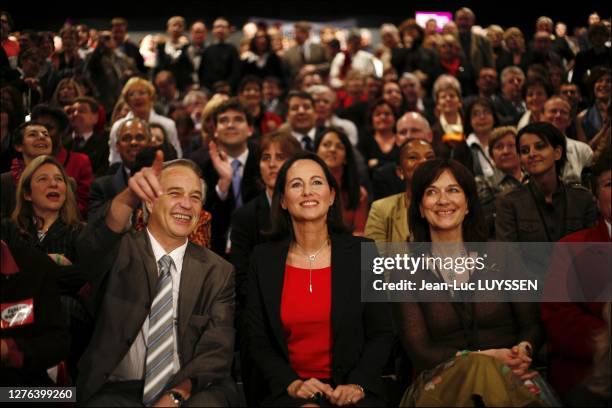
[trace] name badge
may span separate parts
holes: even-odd
[[[33,298],[27,299],[12,303],[0,303],[0,328],[5,329],[28,325],[34,323],[34,317]]]

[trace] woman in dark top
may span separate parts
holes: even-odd
[[[86,290],[86,278],[77,265],[76,243],[83,227],[78,210],[74,193],[68,181],[68,177],[62,167],[53,157],[44,155],[32,160],[23,171],[17,189],[17,201],[15,209],[10,220],[4,220],[2,224],[2,238],[10,245],[35,249],[48,255],[59,267],[56,281],[64,306],[71,318],[71,333],[73,337],[73,345],[69,365],[75,374],[76,363],[86,345],[89,317],[81,303],[82,297]]]
[[[262,80],[266,77],[271,76],[278,78],[284,78],[281,59],[278,56],[271,48],[271,39],[264,28],[259,28],[250,42],[249,49],[242,57],[242,73],[241,77],[248,75],[254,75],[258,77]]]
[[[270,227],[270,203],[272,199],[277,177],[280,169],[286,160],[302,150],[300,143],[289,133],[275,131],[263,136],[260,145],[261,152],[259,164],[261,180],[266,189],[259,196],[239,208],[232,214],[231,225],[231,250],[230,259],[236,270],[236,294],[237,300],[236,319],[241,352],[241,373],[247,405],[254,406],[266,395],[262,391],[262,381],[260,372],[254,368],[252,359],[246,351],[246,303],[249,262],[252,253],[255,246],[268,241],[262,233]]]
[[[344,230],[338,196],[339,190],[334,178],[323,161],[315,154],[303,152],[296,155],[284,164],[277,178],[271,209],[271,234],[273,241],[257,246],[252,257],[248,295],[248,333],[249,351],[268,386],[268,395],[261,405],[298,406],[315,403],[319,406],[340,405],[383,406],[382,368],[389,354],[392,336],[390,313],[385,303],[362,303],[359,276],[361,243],[367,240],[349,235]]]
[[[566,161],[566,140],[564,135],[550,123],[539,122],[528,125],[519,131],[516,138],[516,147],[523,167],[529,177],[528,182],[500,196],[496,203],[496,218],[495,227],[497,241],[544,242],[555,242],[570,233],[592,226],[595,222],[597,214],[594,198],[590,192],[581,186],[564,185],[559,177]]]
[[[374,170],[388,162],[395,163],[398,155],[398,147],[396,144],[395,126],[396,118],[395,108],[390,104],[383,100],[379,100],[371,106],[368,116],[370,129],[360,136],[358,147],[372,175]]]
[[[354,235],[361,236],[363,235],[368,213],[368,192],[359,182],[357,167],[354,156],[352,146],[347,136],[341,129],[331,127],[322,131],[315,142],[315,151],[325,162],[334,176],[341,192],[341,197],[343,220],[346,226],[350,228]]]
[[[406,393],[401,405],[406,406],[423,403],[424,392],[432,388],[441,406],[463,406],[476,394],[482,398],[485,406],[508,403],[513,399],[503,399],[509,393],[517,400],[530,401],[533,396],[523,382],[534,378],[538,373],[528,371],[532,354],[540,344],[542,335],[536,305],[528,303],[467,302],[464,293],[448,291],[441,294],[439,302],[420,302],[396,304],[396,322],[406,351],[420,375]],[[436,159],[424,162],[415,170],[412,187],[412,198],[409,210],[409,224],[414,242],[421,242],[425,251],[433,256],[456,258],[474,256],[472,242],[486,241],[487,230],[482,214],[473,177],[467,168],[453,160]],[[420,270],[425,279],[435,282],[469,282],[477,271],[458,274],[453,270],[435,268]],[[478,380],[484,378],[500,378],[501,382],[492,382],[484,391],[478,388]],[[462,387],[458,382],[453,385],[453,378],[461,378]],[[535,386],[525,383],[534,391]]]

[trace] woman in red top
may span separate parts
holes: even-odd
[[[333,176],[322,159],[312,153],[301,152],[285,162],[278,175],[271,207],[272,227],[270,233],[273,241],[257,246],[252,257],[248,295],[248,351],[261,371],[268,386],[267,398],[260,404],[266,406],[300,406],[310,403],[327,406],[361,405],[383,406],[382,368],[388,357],[392,336],[389,305],[382,303],[361,303],[360,255],[361,243],[368,240],[345,234],[338,198],[339,189]]]
[[[368,194],[366,189],[360,185],[352,146],[344,131],[331,127],[324,130],[315,142],[315,151],[326,163],[338,184],[340,190],[343,220],[346,226],[350,228],[354,235],[362,236],[364,231],[368,213]]]

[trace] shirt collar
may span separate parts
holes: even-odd
[[[244,152],[237,157],[232,157],[228,155],[228,156],[231,160],[235,160],[235,159],[239,160],[242,166],[243,169],[245,165],[248,158],[249,153],[249,149],[247,147]]]
[[[313,142],[315,139],[316,129],[317,128],[313,127],[307,133],[303,133],[297,132],[293,130],[292,131],[293,136],[299,141],[301,141],[303,136],[303,135],[307,135]]]
[[[609,237],[612,237],[612,224],[608,221],[604,219],[604,221],[606,225]]]
[[[473,133],[471,133],[466,140],[466,144],[469,146],[473,146],[471,145],[476,144],[480,147],[483,148],[483,147],[478,137]]]
[[[86,143],[93,134],[94,133],[92,129],[92,131],[78,135],[76,131],[73,132],[73,139],[77,137],[77,136],[81,136]]]
[[[161,245],[155,238],[148,228],[146,230],[150,240],[154,256],[156,263],[165,255],[169,255],[172,259],[174,263],[176,270],[180,270],[178,266],[182,266],[183,260],[187,246],[189,240],[185,239],[185,243],[167,254]]]

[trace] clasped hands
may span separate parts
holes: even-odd
[[[540,374],[534,370],[528,371],[532,361],[525,349],[516,345],[510,349],[506,348],[484,350],[479,353],[491,356],[507,365],[513,372],[513,373],[523,381],[528,389],[535,394],[539,394],[540,390],[531,380]]]
[[[365,392],[361,386],[353,384],[338,385],[335,389],[328,384],[324,383],[315,378],[311,378],[305,381],[299,379],[294,381],[286,388],[289,395],[294,398],[310,399],[314,400],[317,394],[324,396],[332,404],[336,406],[345,406],[354,405],[365,397]]]

